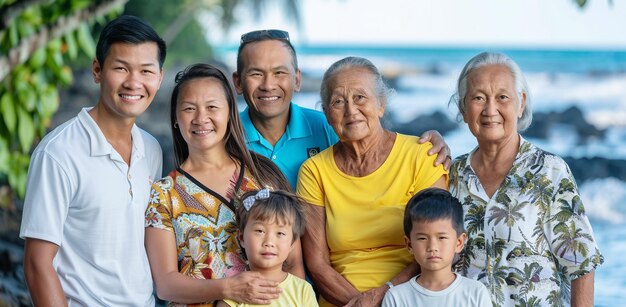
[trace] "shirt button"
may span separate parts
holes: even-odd
[[[273,155],[272,158],[274,161],[276,159],[276,155]]]
[[[131,174],[129,172],[128,177],[128,179],[131,180],[132,178]]]

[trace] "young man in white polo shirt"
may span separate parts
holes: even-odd
[[[85,108],[74,118],[56,128],[43,139],[32,155],[28,178],[20,236],[26,240],[24,265],[25,275],[34,305],[75,306],[154,306],[151,276],[144,246],[144,211],[147,205],[152,181],[161,176],[162,160],[161,148],[155,139],[135,125],[136,118],[149,106],[161,84],[163,76],[162,67],[166,53],[165,43],[151,27],[139,18],[125,15],[109,23],[101,32],[92,69],[94,81],[100,85],[99,100],[93,108]]]

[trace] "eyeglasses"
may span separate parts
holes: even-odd
[[[272,29],[268,29],[266,30],[259,30],[246,33],[241,36],[240,44],[242,45],[247,43],[261,40],[266,39],[273,39],[289,41],[290,40],[289,35],[287,31]]]

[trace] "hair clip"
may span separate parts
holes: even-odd
[[[269,189],[265,188],[260,190],[254,195],[251,195],[247,197],[243,200],[243,205],[246,210],[246,211],[250,211],[256,200],[268,199],[270,195],[270,193]]]

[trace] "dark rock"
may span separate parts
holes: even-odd
[[[577,182],[580,184],[588,180],[612,177],[625,181],[626,181],[626,161],[618,159],[610,159],[598,157],[588,158],[578,158],[564,157],[565,162],[568,164]]]
[[[582,111],[577,106],[573,106],[561,112],[552,112],[546,113],[538,112],[533,114],[533,121],[531,126],[522,134],[527,137],[532,138],[546,139],[551,129],[556,125],[564,125],[572,127],[575,130],[579,137],[579,142],[582,144],[586,143],[589,139],[596,138],[604,138],[605,134],[605,130],[599,129],[587,122]]]
[[[419,115],[414,119],[406,123],[396,123],[392,121],[389,127],[392,130],[401,133],[411,135],[419,135],[428,130],[436,130],[443,135],[458,128],[458,124],[455,122],[449,119],[447,115],[439,111],[435,111],[434,113],[427,115]]]

